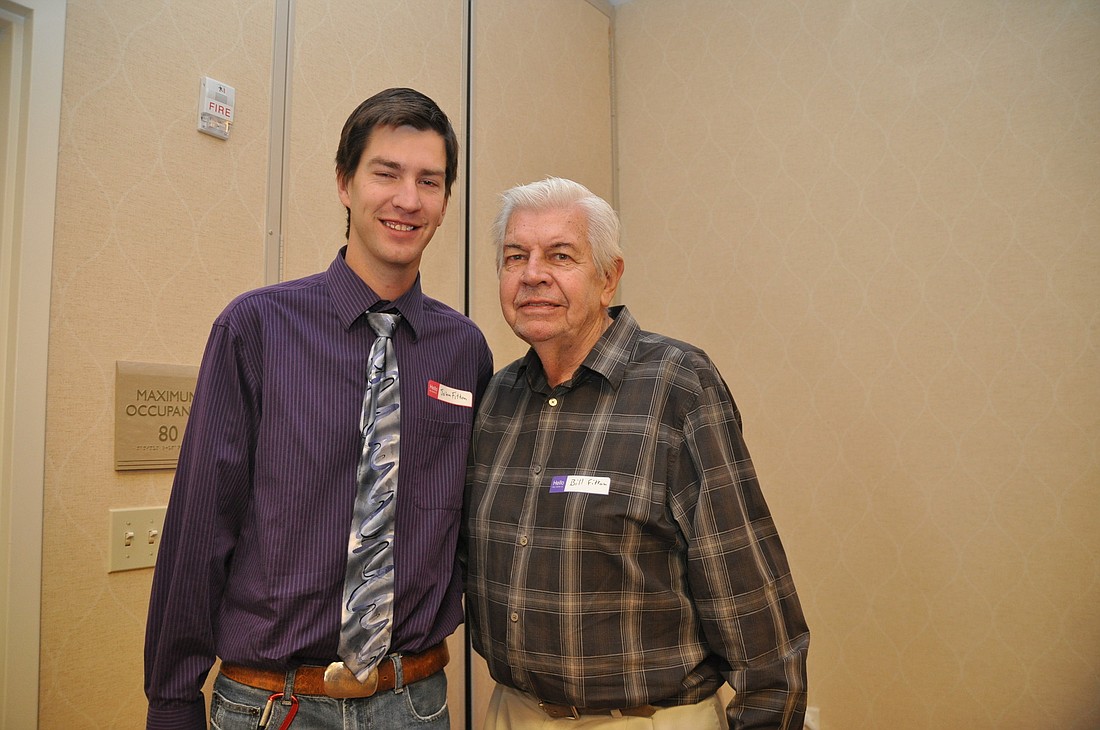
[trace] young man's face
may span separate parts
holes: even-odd
[[[373,129],[356,170],[349,176],[337,180],[340,200],[351,211],[347,259],[351,265],[361,264],[376,272],[416,274],[422,254],[443,219],[447,204],[445,183],[446,151],[443,137],[433,130],[418,130],[410,126],[392,127],[386,126]]]

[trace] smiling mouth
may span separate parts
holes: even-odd
[[[416,230],[417,226],[388,221],[383,221],[383,225],[395,231],[407,232]]]

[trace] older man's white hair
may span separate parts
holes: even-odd
[[[503,266],[503,250],[505,233],[512,215],[518,210],[531,211],[564,210],[578,207],[585,212],[587,221],[587,238],[592,252],[594,265],[602,278],[613,269],[615,261],[624,257],[620,244],[620,222],[617,214],[607,202],[579,183],[565,178],[549,177],[543,180],[511,188],[501,194],[501,208],[492,226],[492,235],[496,250],[496,265],[498,274]]]

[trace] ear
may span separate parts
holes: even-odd
[[[350,208],[350,196],[348,193],[348,184],[350,183],[350,179],[339,173],[336,174],[336,181],[339,198],[345,208]]]
[[[625,263],[623,258],[616,258],[609,269],[604,278],[604,287],[601,293],[601,305],[605,308],[611,305],[620,280],[625,270]]]

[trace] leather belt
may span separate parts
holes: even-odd
[[[326,667],[306,665],[297,667],[294,680],[294,694],[326,696],[336,698],[358,698],[369,697],[377,693],[396,689],[396,671],[393,657],[386,657],[363,683],[341,662],[334,662]],[[445,641],[419,654],[399,655],[403,686],[425,679],[443,669],[449,661],[449,653]],[[245,685],[273,692],[280,692],[284,690],[288,672],[255,668],[229,663],[223,663],[219,672],[228,678]]]
[[[597,709],[579,708],[571,706],[554,705],[539,701],[539,707],[550,717],[556,719],[566,718],[573,719],[579,719],[583,716],[590,716],[599,715],[615,717],[651,717],[659,708],[652,705],[644,705],[630,708],[612,709]]]

